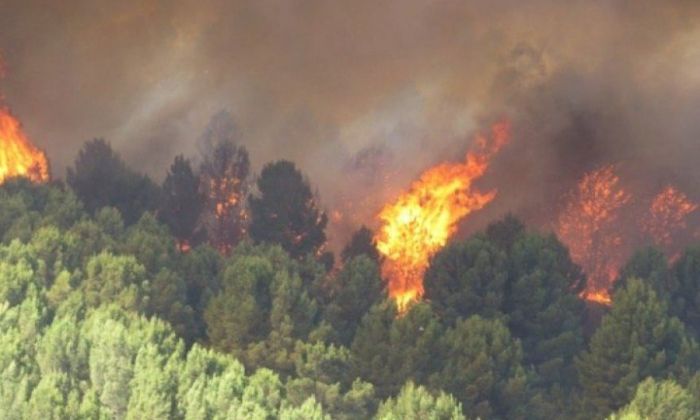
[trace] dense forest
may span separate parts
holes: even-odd
[[[337,257],[326,250],[326,216],[312,183],[291,161],[270,162],[254,176],[247,151],[228,136],[208,132],[196,164],[182,156],[176,157],[161,186],[129,167],[105,140],[87,141],[63,181],[38,184],[25,179],[9,179],[0,188],[0,419],[274,419],[546,419],[550,418],[613,419],[700,419],[700,347],[700,246],[690,246],[672,263],[656,248],[639,249],[620,272],[610,307],[593,305],[579,298],[587,279],[556,236],[530,230],[510,215],[469,238],[456,240],[435,255],[424,278],[425,298],[400,315],[387,295],[380,272],[381,261],[368,228],[360,228]]]

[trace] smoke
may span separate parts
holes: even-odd
[[[224,108],[235,118],[240,142],[248,148],[255,168],[272,159],[287,158],[295,161],[316,185],[326,208],[336,211],[336,236],[341,236],[361,221],[370,222],[382,203],[394,196],[425,168],[442,160],[462,160],[475,131],[504,116],[513,120],[513,139],[483,181],[485,188],[497,187],[499,198],[469,222],[468,231],[509,210],[533,223],[546,224],[560,199],[584,172],[606,163],[620,163],[621,178],[648,192],[672,181],[693,198],[698,198],[700,120],[695,115],[700,105],[700,4],[695,1],[518,1],[514,0],[446,1],[254,1],[196,0],[90,1],[4,0],[0,6],[0,47],[8,70],[0,89],[35,143],[48,151],[55,175],[60,176],[85,140],[104,136],[134,166],[160,179],[175,154],[197,155],[197,142],[211,117]]]

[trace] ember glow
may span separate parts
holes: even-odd
[[[621,187],[613,165],[609,165],[585,175],[568,201],[558,220],[556,232],[561,241],[569,248],[572,260],[583,268],[588,277],[587,286],[581,296],[586,299],[609,305],[611,301],[608,291],[616,278],[620,267],[625,257],[623,250],[623,234],[619,228],[620,213],[632,196]]]
[[[11,114],[7,108],[0,107],[0,184],[11,177],[25,177],[34,182],[45,182],[49,180],[49,172],[48,161],[45,154],[31,143],[23,131],[20,122]]]
[[[464,163],[443,163],[428,170],[393,202],[385,206],[379,214],[381,225],[375,237],[377,248],[384,257],[381,273],[388,282],[389,295],[394,299],[400,312],[404,312],[410,303],[419,300],[423,294],[423,277],[432,256],[444,246],[457,229],[457,223],[471,213],[482,208],[497,196],[495,191],[483,193],[472,189],[472,183],[486,172],[491,159],[508,140],[510,129],[509,123],[503,122],[492,126],[491,138],[477,137],[474,150],[469,152]]]
[[[673,236],[687,227],[687,217],[698,208],[698,204],[693,202],[682,192],[672,186],[668,186],[653,199],[649,211],[647,218],[643,224],[643,230],[653,238],[655,244],[663,248],[668,252],[673,243]]]

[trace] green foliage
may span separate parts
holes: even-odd
[[[192,339],[203,339],[206,334],[206,325],[204,319],[205,310],[211,298],[220,292],[220,277],[224,262],[220,253],[208,245],[201,245],[180,256],[177,263],[177,272],[184,281],[185,289],[185,300],[184,305],[189,306],[193,310],[191,322],[187,336]],[[151,290],[159,290],[156,285]]]
[[[602,319],[602,324],[591,338],[590,347],[577,361],[577,365],[587,412],[599,417],[607,415],[612,411],[621,408],[631,397],[638,383],[647,377],[660,378],[668,377],[674,373],[679,374],[688,369],[696,370],[697,345],[688,338],[680,321],[669,316],[666,304],[658,298],[650,284],[633,278],[627,281],[627,285],[614,295],[612,311]]]
[[[524,418],[527,412],[528,396],[528,378],[521,364],[523,358],[521,345],[518,340],[512,338],[506,326],[499,319],[489,320],[476,315],[464,320],[460,320],[440,338],[445,351],[440,355],[444,362],[441,372],[432,377],[433,385],[450,393],[462,403],[465,412],[468,416],[484,418],[505,418],[509,419]]]
[[[250,197],[251,222],[250,229],[250,236],[257,243],[261,242],[279,244],[294,258],[300,258],[307,254],[317,255],[326,241],[324,230],[328,221],[326,214],[319,209],[318,200],[313,194],[308,182],[292,162],[282,160],[268,164],[264,167],[257,181],[258,194]]]
[[[0,246],[0,285],[0,302],[7,302],[11,305],[16,305],[22,302],[27,296],[29,290],[37,290],[46,286],[46,281],[41,274],[45,262],[38,259],[34,253],[32,247],[16,240],[7,246]]]
[[[670,308],[673,314],[679,317],[696,337],[700,337],[700,244],[689,247],[673,267],[673,284],[675,286],[670,295]]]
[[[151,288],[151,295],[149,298],[149,312],[155,314],[164,320],[169,321],[179,336],[190,342],[201,336],[200,327],[195,316],[195,311],[187,303],[187,289],[184,281],[179,273],[163,267],[155,276],[152,281]]]
[[[448,323],[453,324],[459,318],[464,318],[477,314],[487,317],[499,317],[508,273],[505,253],[483,237],[474,237],[465,241],[450,244],[436,254],[426,272],[424,281],[425,297],[431,301],[434,308]]]
[[[524,352],[523,364],[534,367],[547,386],[556,385],[571,387],[575,382],[575,371],[572,358],[582,349],[583,341],[581,326],[585,308],[584,302],[577,296],[585,285],[585,280],[579,268],[570,260],[567,249],[552,235],[546,236],[522,233],[512,245],[509,255],[510,270],[503,309],[508,318],[508,326],[513,336],[520,339]]]
[[[381,420],[465,420],[461,406],[452,396],[441,392],[435,396],[422,386],[417,386],[410,382],[401,388],[399,395],[395,399],[391,398],[381,404],[377,413],[374,419]]]
[[[287,382],[286,387],[287,401],[294,405],[300,405],[311,395],[320,403],[326,413],[335,419],[344,419],[367,418],[374,410],[374,387],[370,384],[357,379],[353,381],[352,361],[350,353],[346,348],[320,343],[307,343],[297,342],[295,350],[295,377]]]
[[[5,182],[0,187],[0,237],[5,243],[14,239],[29,240],[34,230],[44,226],[53,226],[64,229],[76,222],[82,215],[82,204],[73,193],[59,184],[35,184],[23,178],[16,178]]]
[[[103,252],[88,261],[85,276],[82,287],[87,305],[96,307],[103,303],[116,303],[123,308],[146,312],[149,306],[150,284],[146,276],[146,269],[132,256],[116,256],[107,252]]]
[[[282,373],[289,372],[294,368],[291,359],[295,339],[305,340],[314,327],[318,313],[317,305],[304,288],[302,279],[299,273],[299,263],[293,260],[279,247],[261,246],[237,250],[228,262],[222,277],[222,291],[210,300],[204,315],[211,344],[216,348],[233,353],[248,366],[276,367]]]
[[[672,380],[656,381],[652,378],[648,378],[640,383],[631,402],[618,412],[607,418],[611,420],[683,420],[700,418],[700,403],[687,391]]]
[[[43,373],[41,379],[33,390],[27,403],[24,415],[26,418],[59,420],[72,417],[79,411],[80,401],[79,397],[80,393],[78,387],[74,382],[67,374],[58,372]]]
[[[149,213],[143,203],[107,203],[137,194],[123,181],[110,182],[83,206],[72,191],[57,183],[38,185],[16,179],[0,185],[0,420],[32,418],[123,419],[335,418],[560,418],[601,418],[619,409],[614,418],[698,418],[694,399],[700,397],[699,350],[675,315],[697,332],[700,318],[700,251],[691,246],[669,271],[662,254],[650,248],[637,253],[623,270],[613,308],[592,337],[587,351],[580,352],[583,303],[577,297],[585,281],[556,238],[527,232],[518,220],[510,216],[486,229],[486,233],[449,246],[436,255],[426,276],[426,298],[401,315],[386,298],[370,230],[361,228],[343,252],[343,265],[334,271],[322,265],[325,219],[307,182],[290,162],[276,162],[259,179],[258,203],[271,224],[263,226],[268,239],[253,236],[254,241],[280,243],[263,245],[243,240],[234,248],[218,249],[204,244],[179,253],[172,233],[191,237],[196,203],[188,201],[200,186],[184,159],[177,160],[157,216]],[[87,182],[86,173],[130,173],[108,146],[94,149],[72,176]],[[212,145],[231,137],[230,124],[224,124],[209,134]],[[185,217],[164,214],[178,202],[192,206]],[[106,171],[93,165],[104,158]],[[244,200],[235,202],[238,210],[244,209]]]
[[[97,214],[95,220],[84,219],[70,227],[63,236],[63,241],[66,247],[65,262],[66,266],[72,269],[76,269],[84,267],[88,260],[101,252],[116,252],[117,244],[122,234],[123,224],[121,217],[116,209],[110,208],[103,208]]]
[[[387,298],[383,290],[383,282],[380,276],[379,268],[375,262],[365,255],[361,255],[346,262],[342,269],[335,278],[330,288],[330,299],[324,310],[324,317],[333,327],[338,336],[338,341],[344,345],[350,345],[362,318],[372,306]]]
[[[303,404],[297,407],[292,406],[288,407],[284,407],[280,410],[279,417],[280,420],[330,420],[331,416],[324,414],[322,406],[315,401],[314,397],[309,397]]]
[[[646,247],[636,252],[621,270],[618,279],[614,284],[614,290],[618,290],[624,287],[628,279],[633,278],[637,278],[649,283],[660,298],[667,299],[674,288],[672,283],[672,279],[666,257],[659,249],[652,247]]]
[[[442,361],[440,355],[440,338],[443,332],[443,327],[429,305],[425,303],[414,304],[407,313],[398,317],[393,302],[383,302],[372,307],[362,320],[351,346],[356,373],[376,386],[377,395],[381,398],[396,394],[405,382],[412,380],[420,384],[427,383],[429,375],[439,369]]]
[[[171,267],[174,262],[176,251],[174,240],[165,226],[157,222],[156,218],[151,213],[146,213],[132,226],[127,231],[124,239],[120,241],[120,246],[117,247],[119,253],[131,255],[135,256],[140,264],[142,264],[150,275],[157,273],[162,269]]]

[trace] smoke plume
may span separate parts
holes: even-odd
[[[696,200],[699,196],[700,166],[695,162],[700,153],[700,71],[700,3],[693,1],[517,1],[513,0],[447,1],[244,1],[200,0],[88,1],[4,0],[0,6],[0,44],[7,70],[0,90],[34,142],[48,152],[55,175],[60,176],[85,140],[103,136],[135,167],[160,179],[176,153],[197,154],[197,142],[211,117],[223,108],[235,118],[240,143],[250,150],[254,168],[271,159],[293,159],[316,185],[340,238],[360,222],[371,223],[376,212],[424,169],[440,161],[462,161],[474,132],[503,117],[513,125],[513,143],[503,151],[483,181],[485,188],[498,188],[498,198],[463,228],[473,230],[508,210],[535,224],[546,225],[567,193],[585,172],[610,163],[618,164],[621,179],[639,194],[651,197],[670,182]]]

